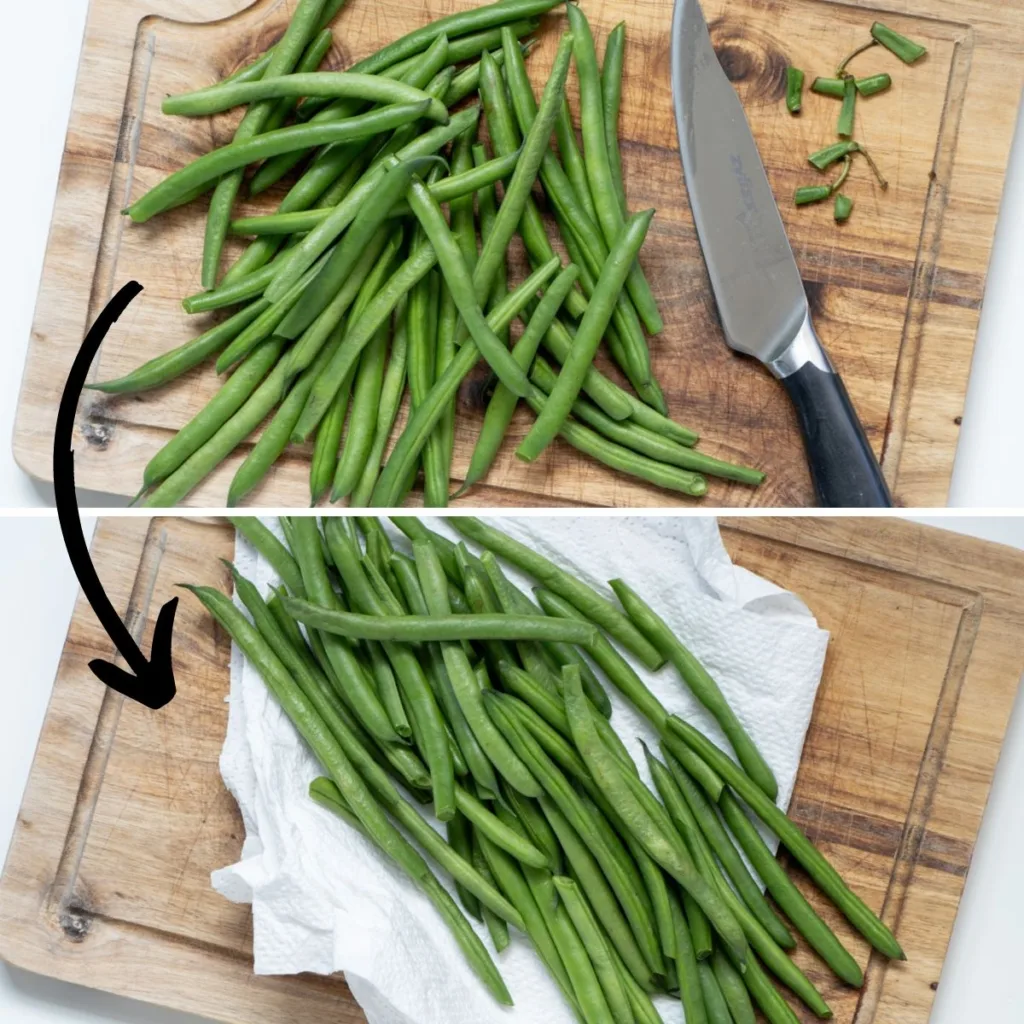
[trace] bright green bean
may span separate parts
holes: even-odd
[[[725,790],[719,802],[719,806],[732,833],[776,902],[812,947],[843,981],[855,987],[861,987],[864,979],[861,968],[827,925],[814,910],[764,842],[757,830],[730,791]]]
[[[599,626],[614,639],[633,653],[651,670],[659,669],[665,660],[654,647],[621,612],[589,586],[570,573],[560,568],[545,557],[507,535],[473,517],[452,517],[448,522],[457,532],[526,572],[550,590],[568,601],[592,622]]]
[[[370,673],[375,681],[379,696],[393,727],[401,738],[409,740],[413,733],[411,724],[405,710],[394,673],[390,664],[379,644],[370,642],[366,645],[370,666]]]
[[[485,476],[497,455],[516,408],[518,397],[511,391],[499,383],[495,389],[488,406],[463,484],[454,497],[459,496]],[[578,268],[570,263],[559,274],[546,291],[512,353],[514,359],[525,370],[529,368],[546,331],[545,325],[554,319],[578,277]]]
[[[484,922],[496,951],[500,953],[508,947],[510,939],[506,922],[487,907],[483,907],[482,910]],[[473,867],[492,884],[496,883],[487,863],[478,840],[474,840],[472,844]]]
[[[471,861],[479,871],[478,866],[473,858],[474,849],[472,828],[468,820],[463,815],[456,813],[454,817],[445,824],[448,845],[452,847],[463,859]],[[482,909],[478,898],[470,891],[456,881],[456,890],[466,912],[478,920],[482,920]]]
[[[574,40],[573,50],[580,84],[581,120],[587,177],[598,220],[610,250],[622,232],[625,217],[616,199],[609,160],[600,79],[592,34],[585,14],[576,6],[566,10]],[[648,284],[637,264],[628,277],[627,288],[638,313],[650,333],[659,334],[664,326]]]
[[[402,483],[412,470],[427,439],[458,390],[459,386],[481,357],[473,343],[467,343],[456,353],[456,357],[436,383],[427,398],[410,418],[375,487],[371,499],[371,504],[381,507],[397,507]],[[496,308],[488,315],[488,323],[494,331],[511,322],[538,290],[557,270],[560,264],[556,257],[535,271]]]
[[[368,137],[415,120],[423,114],[427,106],[422,102],[413,104],[397,104],[328,125],[290,126],[257,136],[245,142],[233,143],[210,152],[165,179],[130,206],[128,212],[135,223],[143,223],[172,206],[184,195],[201,184],[221,178],[237,169],[275,154],[324,144],[342,142]],[[289,281],[288,285],[268,298],[277,299],[295,281]],[[300,273],[314,261],[310,260]]]
[[[266,99],[297,98],[305,96],[342,97],[383,104],[406,104],[429,103],[422,116],[440,123],[447,123],[448,113],[445,104],[404,83],[378,75],[333,71],[329,72],[295,73],[227,86],[221,85],[165,98],[162,105],[163,114],[190,116],[204,116],[224,111],[236,106]]]
[[[522,795],[507,783],[503,783],[501,793],[522,830],[533,845],[545,853],[547,860],[545,868],[555,874],[563,873],[563,854],[557,838],[548,821],[535,801]],[[487,672],[484,667],[477,668],[478,677]]]
[[[599,278],[594,298],[588,306],[566,361],[544,409],[517,451],[517,456],[532,462],[558,433],[558,429],[568,416],[607,326],[630,265],[644,239],[654,211],[650,210],[631,217],[613,246]]]
[[[727,1003],[734,1024],[756,1024],[755,1013],[743,978],[720,949],[716,947],[712,954],[710,962],[720,989]]]
[[[625,22],[619,22],[608,35],[601,74],[601,88],[603,104],[605,134],[608,152],[608,160],[612,183],[624,217],[629,215],[626,200],[619,143],[619,119],[621,100],[626,27]]]
[[[197,337],[148,361],[123,377],[110,381],[86,384],[85,388],[111,394],[128,394],[142,392],[165,384],[177,378],[223,348],[268,308],[270,304],[264,300],[257,300]]]
[[[268,562],[291,592],[298,596],[304,596],[305,590],[298,565],[288,549],[264,523],[256,517],[244,516],[229,516],[229,520],[238,532],[244,536]]]
[[[700,976],[700,964],[696,957],[693,940],[679,902],[673,895],[670,899],[671,915],[675,931],[677,954],[676,963],[680,995],[687,1024],[720,1024],[714,1018],[709,1016]]]
[[[311,505],[316,505],[329,489],[335,474],[338,462],[342,436],[347,415],[351,391],[352,377],[350,376],[342,385],[335,397],[328,412],[317,429],[310,466],[310,483]]]
[[[748,776],[753,779],[767,796],[773,801],[778,791],[778,786],[771,769],[744,728],[716,682],[698,660],[674,634],[667,624],[622,580],[614,580],[609,582],[631,620],[673,665],[693,694],[716,720],[729,740]]]
[[[317,71],[333,44],[333,32],[325,28],[310,41],[294,70],[294,74],[307,74]],[[275,103],[263,126],[263,132],[274,130],[285,125],[298,105],[299,97],[284,97]]]
[[[633,421],[616,421],[605,415],[599,408],[582,398],[576,398],[571,407],[572,415],[582,423],[586,423],[608,439],[660,462],[695,472],[756,486],[763,482],[765,474],[761,471],[719,460],[663,436]],[[550,394],[558,379],[556,373],[544,359],[539,356],[532,366],[530,378],[543,391]]]
[[[747,962],[746,969],[742,976],[744,984],[762,1012],[769,1024],[799,1024],[799,1019],[773,985],[756,957],[750,956]]]
[[[717,803],[724,789],[724,781],[694,751],[665,728],[662,732],[660,747],[668,765],[675,770],[676,762],[682,768],[698,783],[713,802]]]
[[[563,103],[557,119],[555,129],[558,148],[567,174],[572,184],[578,200],[593,223],[597,224],[597,217],[590,191],[582,155],[579,148],[567,97]]]
[[[697,965],[697,972],[701,991],[707,1015],[708,1024],[734,1024],[729,1008],[711,965],[706,961],[699,961]]]

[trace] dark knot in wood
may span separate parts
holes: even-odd
[[[709,29],[714,49],[727,76],[733,83],[743,83],[746,94],[768,102],[783,100],[786,90],[786,69],[790,61],[774,39],[759,32],[746,23],[726,17],[711,22]]]

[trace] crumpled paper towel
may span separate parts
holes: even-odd
[[[223,778],[240,806],[247,835],[239,862],[212,873],[213,886],[231,901],[252,903],[256,974],[327,973],[342,971],[371,1024],[571,1024],[572,1017],[553,982],[523,936],[514,932],[510,947],[494,958],[516,1003],[513,1009],[500,1008],[477,980],[436,912],[410,881],[351,828],[307,798],[307,785],[321,770],[256,673],[235,648],[232,658],[228,727],[220,764]],[[604,581],[621,576],[643,596],[705,664],[777,775],[781,806],[788,807],[829,639],[800,599],[730,561],[713,518],[584,517],[501,518],[493,523],[614,599]],[[695,701],[670,665],[653,674],[628,658],[661,701],[728,749],[717,725]],[[648,724],[609,686],[615,726],[650,784],[637,736],[656,747],[657,738]],[[239,569],[264,591],[278,580],[270,567],[240,535],[235,553]],[[656,999],[666,1024],[683,1019],[678,1000]],[[507,565],[509,577],[527,593],[534,582]],[[457,536],[442,519],[426,524],[451,538]],[[473,922],[488,949],[492,949],[484,928]]]

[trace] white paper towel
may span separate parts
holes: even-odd
[[[212,873],[213,886],[230,900],[253,904],[255,973],[342,972],[371,1024],[571,1024],[572,1017],[543,966],[520,934],[495,960],[515,1001],[514,1009],[499,1008],[477,980],[428,900],[360,835],[307,797],[308,782],[322,772],[254,671],[235,648],[232,658],[228,729],[221,757],[222,777],[241,807],[246,835],[240,862]],[[701,660],[718,683],[777,776],[781,806],[788,806],[829,638],[798,597],[730,562],[713,518],[585,517],[501,518],[491,522],[613,598],[604,581],[621,576],[645,598]],[[629,661],[667,708],[696,725],[728,750],[718,726],[692,697],[670,665],[652,674],[627,655]],[[613,723],[651,784],[637,736],[657,748],[654,730],[611,688]],[[240,571],[265,591],[277,575],[242,537],[237,538],[236,559]],[[655,1000],[666,1024],[683,1019],[678,1000]],[[527,592],[534,582],[507,565],[510,578]],[[452,538],[457,536],[442,519],[427,520],[426,525]],[[486,930],[473,922],[489,950]],[[405,540],[388,524],[400,548]]]

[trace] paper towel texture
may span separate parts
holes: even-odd
[[[360,835],[307,797],[308,783],[322,771],[259,678],[235,648],[232,658],[228,727],[220,764],[223,778],[241,808],[246,836],[239,862],[212,873],[213,886],[230,900],[253,904],[255,973],[342,972],[371,1024],[572,1024],[572,1017],[553,982],[522,936],[513,930],[509,948],[494,958],[517,1005],[510,1010],[496,1005],[465,962],[453,939],[425,897]],[[615,600],[605,581],[621,576],[656,610],[708,668],[776,774],[780,806],[788,807],[829,639],[799,598],[731,562],[722,544],[714,518],[586,517],[501,518],[490,521]],[[683,716],[728,750],[724,736],[669,665],[652,674],[627,654],[633,667],[670,711]],[[609,686],[614,724],[650,785],[638,737],[657,747],[655,731]],[[263,591],[279,581],[269,566],[240,535],[236,545],[237,568]],[[678,1000],[655,1000],[666,1024],[684,1019]],[[509,577],[527,593],[535,582],[507,565]],[[455,539],[456,535],[443,520],[425,517],[426,526]],[[400,549],[409,550],[405,538],[387,524]],[[487,930],[473,922],[489,951]]]

